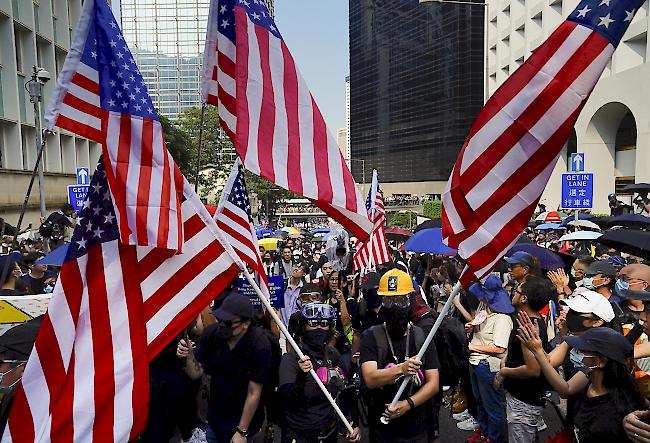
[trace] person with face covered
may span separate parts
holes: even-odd
[[[304,359],[298,359],[297,353],[292,349],[283,355],[280,367],[279,396],[285,406],[282,438],[281,443],[336,443],[339,432],[344,429],[339,424],[336,412],[309,373],[313,368],[334,399],[344,386],[347,377],[341,356],[336,349],[326,343],[333,332],[336,319],[336,310],[330,305],[322,303],[309,303],[302,306],[300,314],[300,330],[298,345],[305,355]],[[350,441],[360,441],[359,428],[355,426],[352,433],[343,432]]]
[[[496,442],[503,442],[505,438],[505,394],[502,386],[494,386],[495,378],[500,369],[500,363],[506,352],[513,327],[513,321],[510,315],[514,310],[508,295],[501,285],[501,281],[495,275],[490,275],[484,283],[476,283],[469,287],[469,292],[482,302],[473,320],[466,324],[466,331],[473,332],[472,338],[469,344],[469,352],[470,374],[472,389],[477,405],[477,419],[480,426],[474,437],[475,441]]]
[[[570,359],[576,369],[576,374],[566,380],[552,367],[545,354],[535,326],[524,312],[520,312],[518,319],[518,337],[534,355],[546,379],[554,390],[563,398],[572,397],[576,399],[573,429],[577,441],[581,443],[629,442],[623,424],[624,417],[631,412],[643,407],[645,403],[627,366],[632,355],[633,347],[625,337],[610,328],[600,327],[589,329],[579,336],[571,336],[564,338],[571,348]]]
[[[264,418],[262,392],[264,385],[270,378],[271,372],[278,369],[271,367],[273,359],[270,341],[262,330],[252,325],[254,311],[250,299],[246,296],[235,292],[228,295],[219,308],[213,312],[218,322],[205,328],[195,351],[192,344],[180,339],[177,349],[177,356],[186,360],[185,371],[191,379],[199,379],[204,373],[210,376],[210,398],[208,408],[208,420],[207,439],[208,443],[236,443],[251,442],[260,431]]]
[[[423,330],[409,322],[408,316],[410,304],[409,296],[414,290],[412,281],[407,273],[394,269],[381,276],[377,293],[382,297],[381,311],[384,318],[384,323],[372,327],[364,333],[361,340],[360,359],[361,371],[366,388],[366,398],[368,406],[369,440],[375,443],[398,443],[402,442],[417,443],[428,443],[427,409],[429,400],[439,391],[438,359],[435,347],[432,342],[421,361],[415,357],[426,337]],[[390,404],[404,377],[411,381],[394,408]],[[387,425],[381,422],[382,415],[389,420]]]
[[[353,337],[351,348],[352,358],[352,363],[358,364],[362,333],[373,326],[383,324],[383,317],[380,312],[382,301],[382,297],[377,294],[380,277],[377,272],[371,272],[360,278],[360,286],[361,294],[356,311],[352,319]]]

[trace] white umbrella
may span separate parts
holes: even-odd
[[[578,226],[593,229],[600,230],[601,228],[595,223],[588,220],[584,220],[581,219],[568,222],[568,225],[574,226]]]
[[[577,231],[560,237],[559,241],[570,241],[589,240],[593,240],[598,238],[604,234],[599,232],[589,231]]]

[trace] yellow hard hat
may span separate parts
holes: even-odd
[[[392,269],[383,275],[380,280],[377,294],[383,296],[400,296],[407,295],[414,291],[412,280],[408,274],[398,269]]]

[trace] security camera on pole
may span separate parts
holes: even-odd
[[[51,76],[49,72],[43,68],[33,66],[31,79],[24,85],[30,96],[30,100],[34,105],[35,133],[35,144],[37,156],[36,161],[38,165],[38,177],[39,187],[40,209],[41,217],[46,217],[46,211],[43,180],[43,165],[41,161],[43,149],[40,116],[40,103],[42,99],[42,86],[50,80]]]

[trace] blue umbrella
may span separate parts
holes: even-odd
[[[566,229],[559,224],[551,223],[544,223],[539,225],[534,228],[536,230],[540,230],[559,229]]]
[[[45,265],[62,266],[68,251],[69,243],[66,243],[51,252],[35,262],[35,264],[40,265]]]
[[[442,228],[431,228],[422,230],[416,233],[404,243],[404,250],[412,252],[419,252],[444,255],[456,254],[457,250],[451,248],[444,244],[442,240]]]
[[[564,268],[565,266],[564,262],[560,256],[549,250],[534,244],[530,244],[516,243],[506,254],[506,256],[510,256],[516,252],[521,251],[525,252],[539,259],[541,268],[547,270],[554,270],[560,268]]]

